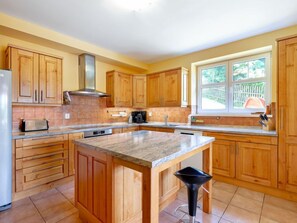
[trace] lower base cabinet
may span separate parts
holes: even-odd
[[[204,132],[203,135],[217,138],[213,144],[213,172],[214,176],[221,176],[231,178],[265,186],[277,188],[277,137],[269,136],[258,136],[231,134],[208,132]]]

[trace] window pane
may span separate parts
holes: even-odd
[[[203,88],[202,91],[202,108],[203,110],[210,109],[214,109],[212,110],[219,109],[225,109],[226,107],[226,90],[225,86],[219,86],[217,87]]]
[[[266,64],[265,58],[261,58],[259,59],[248,61],[235,63],[232,68],[233,70],[233,81],[244,80],[248,79],[265,77],[265,62]]]
[[[226,81],[226,66],[224,65],[222,66],[213,67],[206,69],[202,69],[202,84],[220,83],[222,83]]]
[[[265,82],[254,82],[252,83],[248,83],[234,84],[233,87],[233,107],[236,109],[240,109],[249,108],[258,109],[265,108],[265,89],[266,85]]]

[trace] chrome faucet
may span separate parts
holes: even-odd
[[[164,120],[166,127],[168,124],[168,115],[164,115]]]

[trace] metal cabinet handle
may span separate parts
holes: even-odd
[[[41,90],[41,102],[43,102],[43,90]]]
[[[36,103],[37,101],[37,90],[35,90],[35,94],[34,99]]]

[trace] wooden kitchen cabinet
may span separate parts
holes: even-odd
[[[12,70],[12,81],[13,85],[12,90],[12,102],[15,103],[27,104],[62,105],[62,59],[57,57],[50,56],[12,46],[8,46],[6,53],[6,60],[7,68]]]
[[[16,169],[15,178],[15,192],[18,192],[46,184],[48,183],[68,176],[68,134],[62,135],[43,137],[23,139],[19,139],[15,141],[15,171]]]
[[[81,139],[84,138],[84,133],[80,132],[82,133],[75,133],[69,134],[69,175],[74,175],[75,173],[75,146],[73,142],[73,141],[77,139]]]
[[[236,177],[237,179],[259,184],[266,186],[273,187],[277,187],[277,145],[270,145],[251,143],[237,142],[237,146],[236,167]]]
[[[214,176],[221,176],[235,179],[271,187],[277,187],[277,137],[269,136],[244,135],[223,133],[207,132],[203,132],[203,136],[210,136],[216,139],[213,143],[213,172]]]
[[[133,107],[136,108],[145,108],[146,106],[146,89],[147,85],[146,80],[146,75],[134,75],[133,78]]]
[[[132,87],[133,89],[132,80],[132,76],[131,74],[127,74],[113,70],[106,73],[106,88],[107,94],[111,94],[111,97],[107,97],[107,107],[132,107]]]
[[[296,104],[297,93],[297,36],[284,39],[278,40],[278,93],[277,97],[278,105],[278,122],[279,148],[279,177],[278,184],[279,188],[296,193],[297,191],[297,171],[296,173],[297,165],[297,102]]]
[[[147,76],[147,107],[183,107],[187,106],[188,102],[188,93],[187,95],[188,87],[188,70],[184,68],[179,68],[165,71],[157,73],[149,74]]]

